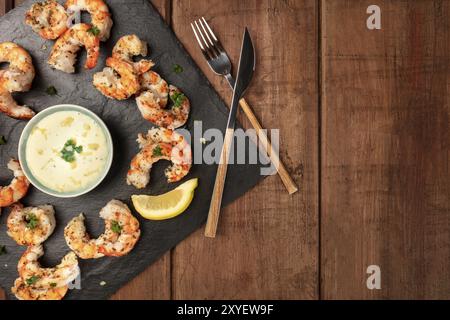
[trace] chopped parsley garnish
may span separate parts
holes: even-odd
[[[40,278],[40,277],[33,275],[35,276],[29,277],[31,278],[26,279],[26,283],[29,287],[30,286],[36,283]]]
[[[28,214],[25,219],[27,223],[26,226],[30,229],[34,229],[38,226],[38,222],[39,222],[35,214]]]
[[[173,71],[177,74],[179,74],[183,72],[184,71],[183,67],[178,64],[174,64],[173,67]]]
[[[171,95],[170,94],[170,98],[174,104],[173,107],[180,107],[183,102],[185,99],[186,98],[184,94],[179,92],[176,92]]]
[[[4,245],[0,245],[0,256],[7,254],[6,246]]]
[[[56,88],[54,86],[50,86],[46,89],[46,93],[51,96],[57,95],[57,93],[58,93]]]
[[[5,145],[7,142],[4,136],[1,135],[0,138],[0,145]]]
[[[116,233],[119,234],[121,233],[122,227],[123,226],[120,226],[119,222],[113,220],[111,223],[111,230]]]
[[[75,141],[73,139],[69,139],[65,144],[63,148],[60,152],[61,158],[65,160],[67,162],[74,162],[75,160],[75,153],[76,153],[80,154],[83,150],[83,146],[77,146]]]
[[[158,144],[153,150],[153,156],[158,157],[158,156],[162,156],[163,155],[162,153],[162,149]]]
[[[98,36],[100,33],[100,29],[98,27],[94,26],[93,26],[86,32],[93,34],[91,35]]]

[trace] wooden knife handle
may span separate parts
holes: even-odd
[[[227,128],[225,136],[224,142],[221,154],[220,162],[218,168],[212,197],[207,221],[205,231],[205,237],[215,238],[220,214],[221,209],[221,205],[224,188],[228,166],[230,152],[233,140],[234,134],[234,129]]]
[[[250,106],[243,97],[239,102],[242,109],[250,121],[252,125],[257,132],[260,141],[265,151],[269,156],[273,165],[277,168],[278,173],[281,179],[289,194],[293,194],[299,190],[284,165],[281,161],[278,155],[274,150],[272,145],[269,140],[261,125],[253,112]]]

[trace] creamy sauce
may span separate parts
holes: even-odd
[[[34,177],[42,184],[48,188],[63,193],[73,192],[86,189],[96,183],[103,174],[108,161],[108,149],[107,140],[101,127],[96,121],[88,116],[76,111],[61,111],[50,115],[39,122],[31,131],[26,147],[26,161]]]

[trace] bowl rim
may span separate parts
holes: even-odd
[[[86,194],[92,191],[102,183],[108,174],[112,166],[114,151],[114,147],[111,134],[107,126],[101,118],[95,113],[89,109],[75,104],[58,104],[47,108],[37,114],[27,123],[22,132],[19,140],[18,149],[18,155],[22,170],[24,174],[31,184],[43,193],[59,198],[75,198]],[[26,143],[33,127],[43,119],[50,115],[61,111],[78,111],[90,117],[100,125],[106,137],[109,153],[107,161],[105,165],[103,173],[99,177],[97,181],[85,189],[64,193],[54,190],[43,185],[31,172],[27,164],[26,157]]]

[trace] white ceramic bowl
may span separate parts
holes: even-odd
[[[69,104],[62,104],[60,105],[52,106],[40,112],[30,120],[24,129],[20,137],[18,153],[20,162],[24,173],[32,185],[41,191],[49,195],[61,198],[71,198],[83,195],[95,189],[106,177],[111,167],[113,158],[113,144],[111,135],[105,123],[93,112],[83,107]],[[64,193],[51,189],[45,186],[34,177],[27,163],[26,154],[26,148],[29,135],[33,129],[41,120],[54,113],[63,111],[74,111],[79,112],[93,119],[102,129],[106,138],[108,147],[108,157],[103,171],[96,181],[85,188],[76,191]]]

